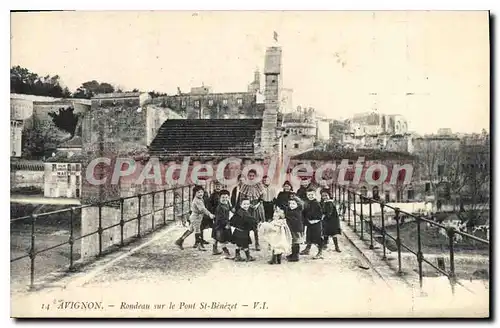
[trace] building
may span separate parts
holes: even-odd
[[[289,88],[282,88],[281,91],[281,108],[283,113],[288,113],[293,111],[294,110],[293,103],[293,89]]]
[[[314,150],[292,157],[289,166],[289,171],[295,167],[302,164],[309,164],[313,168],[314,172],[323,165],[328,164],[335,164],[335,170],[329,169],[323,173],[323,178],[331,178],[338,182],[339,168],[342,160],[348,160],[348,164],[344,178],[347,187],[367,197],[378,199],[382,199],[387,202],[420,202],[424,201],[424,194],[422,189],[418,187],[419,178],[417,169],[414,167],[418,165],[417,159],[413,155],[405,153],[383,151],[368,149],[354,151],[347,149],[331,149],[326,151],[320,150]],[[362,162],[363,168],[362,168],[359,181],[354,181],[355,165],[360,158],[364,158]],[[375,167],[366,172],[372,165],[383,165],[387,170],[387,174],[385,180],[381,176],[382,172]],[[371,171],[373,180],[381,180],[380,183],[374,184],[369,183],[366,178]]]
[[[223,119],[246,118],[262,118],[264,107],[264,96],[261,92],[261,87],[260,74],[257,69],[254,73],[254,79],[248,86],[248,90],[244,92],[217,93],[209,86],[193,87],[189,93],[183,93],[179,91],[177,95],[159,97],[152,100],[153,104],[168,108],[180,113],[184,113],[188,119]]]
[[[26,148],[26,142],[44,144],[44,147],[50,150],[56,148],[58,144],[70,138],[71,134],[56,127],[50,115],[52,113],[56,113],[61,109],[73,108],[73,113],[78,116],[83,115],[90,107],[90,100],[84,99],[66,99],[29,95],[15,94],[11,94],[11,157],[25,157],[31,150]],[[25,138],[31,140],[23,140],[23,135],[27,135]]]
[[[283,152],[288,156],[293,156],[313,149],[317,140],[317,122],[315,113],[313,108],[303,108],[299,105],[296,110],[297,111],[283,114],[283,127],[284,131],[283,140]]]
[[[82,153],[84,157],[83,167],[86,167],[91,160],[97,157],[107,157],[114,160],[121,156],[138,156],[147,154],[148,148],[164,122],[168,120],[177,120],[186,118],[182,114],[171,109],[160,106],[152,102],[151,97],[146,93],[112,93],[98,95],[92,98],[92,104],[90,110],[83,118],[82,131]],[[109,193],[108,197],[115,198],[119,197],[117,186],[107,189],[88,184],[83,186],[82,196],[86,201],[90,202],[106,195],[96,195],[99,190]]]
[[[82,169],[87,170],[91,160],[101,156],[112,159],[110,165],[102,165],[94,168],[94,176],[109,176],[119,157],[135,157],[133,177],[142,171],[152,157],[164,163],[178,162],[179,156],[196,154],[196,163],[217,164],[231,155],[244,157],[246,163],[265,160],[275,156],[280,157],[282,148],[281,137],[280,101],[281,79],[281,47],[269,47],[266,51],[264,91],[265,100],[263,113],[259,119],[215,119],[211,120],[189,119],[168,120],[162,124],[151,144],[147,146],[147,117],[151,109],[160,110],[164,107],[148,99],[141,100],[140,95],[116,95],[92,99],[92,108],[85,118],[83,130],[83,154],[85,158]],[[94,185],[85,180],[82,186],[82,203],[90,204],[162,189],[166,187],[147,180],[140,184],[123,177],[113,184],[108,178],[103,185]],[[112,225],[120,215],[129,218],[137,215],[138,211],[146,211],[159,204],[154,197],[126,198],[122,205],[118,202],[105,204],[101,209],[106,215],[102,216],[102,226]],[[82,234],[90,233],[96,229],[95,217],[99,212],[98,206],[88,206],[82,210]],[[82,256],[88,257],[99,253],[98,235],[82,241]],[[123,230],[123,237],[128,238],[137,235],[139,224],[150,221],[154,214],[145,213],[140,222],[127,223]],[[103,234],[104,247],[113,242],[107,242],[120,236],[120,228],[110,229]],[[189,196],[182,193],[184,199]],[[194,96],[189,101],[197,100]],[[252,106],[251,111],[257,111]]]
[[[45,164],[44,181],[44,197],[59,198],[80,198],[82,189],[82,177],[83,177],[81,164],[82,158],[81,154],[70,156],[62,152],[55,156],[54,156],[47,160]]]
[[[374,149],[401,152],[412,152],[413,148],[412,140],[414,136],[408,132],[408,124],[406,120],[403,116],[398,114],[388,115],[374,112],[364,113],[355,114],[352,118],[345,121],[336,123],[336,133],[341,135],[336,137],[337,143],[339,138],[344,147],[355,150],[359,148],[368,149]]]

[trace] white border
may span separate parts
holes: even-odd
[[[303,1],[291,0],[276,2],[257,0],[242,2],[232,1],[227,3],[219,0],[205,1],[201,0],[195,1],[182,0],[177,4],[146,0],[136,1],[125,0],[105,3],[101,0],[90,0],[75,2],[47,0],[43,1],[28,0],[15,3],[2,2],[2,16],[1,25],[5,48],[10,50],[10,13],[6,10],[47,10],[51,9],[64,10],[218,10],[410,10],[491,10],[494,15],[499,13],[499,2],[491,0],[465,0],[443,1],[432,0],[404,1],[399,0],[384,1],[380,0],[376,2],[372,0],[358,1],[335,1],[313,0]],[[1,281],[3,285],[2,320],[8,326],[15,324],[10,318],[10,287],[8,283],[10,274],[9,269],[9,247],[6,243],[1,249],[3,267]],[[4,78],[0,79],[4,94],[2,115],[9,116],[9,87],[7,83],[7,67],[10,67],[10,51],[5,50],[1,53],[5,71]],[[7,149],[2,149],[5,156],[0,163],[1,175],[5,180],[10,170],[8,156],[11,152]],[[6,128],[0,130],[3,136],[5,148],[9,147],[8,141],[10,134],[6,123],[10,120],[6,117],[2,121]],[[9,213],[7,200],[10,193],[6,187],[1,189],[3,195],[2,210],[5,214]],[[4,218],[5,228],[1,230],[3,235],[1,239],[5,241],[9,240],[8,218]],[[94,327],[109,326],[110,322],[104,323],[89,322],[84,324]],[[262,326],[278,324],[278,322],[266,323],[260,321],[253,323]],[[494,235],[500,236],[498,232],[500,224],[496,223]],[[421,322],[427,326],[438,325],[435,323]],[[169,322],[168,325],[178,325],[183,323],[177,322]],[[234,322],[213,323],[218,324],[239,324]],[[130,324],[139,325],[145,324],[134,321]],[[346,324],[337,322],[327,324],[342,325]],[[498,84],[494,91],[498,96]],[[500,127],[497,113],[496,124]],[[364,324],[374,325],[373,321]],[[498,42],[498,33],[494,39]],[[39,323],[30,322],[31,326]],[[58,324],[67,324],[66,321]],[[499,258],[494,254],[495,260]],[[379,324],[386,325],[384,321]],[[291,324],[287,322],[282,324]]]

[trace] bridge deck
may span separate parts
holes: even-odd
[[[109,316],[132,317],[142,316],[155,317],[194,317],[203,316],[222,317],[229,316],[274,317],[327,317],[448,316],[459,315],[486,316],[488,312],[487,298],[481,297],[472,302],[470,295],[452,298],[446,280],[440,292],[436,292],[434,297],[421,297],[416,289],[408,288],[399,281],[385,281],[372,270],[359,267],[368,265],[351,245],[342,237],[340,243],[343,253],[338,253],[328,250],[323,260],[313,260],[311,256],[303,256],[298,264],[284,261],[281,265],[267,265],[268,251],[252,252],[258,261],[237,263],[211,254],[210,250],[200,252],[192,248],[193,238],[187,238],[185,251],[181,251],[172,244],[183,229],[176,225],[159,232],[148,244],[71,280],[64,288],[46,289],[36,292],[12,295],[12,316],[47,316],[68,317],[81,316],[92,317]],[[102,301],[103,310],[76,309],[57,310],[61,300],[67,302]],[[150,304],[150,310],[121,309],[123,302],[129,304]],[[214,309],[204,309],[202,302],[211,305],[216,302]],[[166,304],[164,309],[154,309],[154,304]],[[48,311],[41,309],[42,304],[52,304]],[[223,308],[217,302],[230,305]],[[175,308],[169,309],[171,302]],[[467,312],[463,311],[467,303]]]

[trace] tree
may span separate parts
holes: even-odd
[[[79,117],[75,115],[73,106],[66,108],[61,108],[56,112],[49,113],[49,115],[52,119],[53,123],[60,129],[66,132],[70,133],[71,137],[75,136],[75,131],[77,126]]]
[[[467,227],[470,232],[478,223],[489,208],[490,173],[488,168],[490,154],[489,145],[480,143],[472,145],[466,145],[464,141],[457,138],[423,138],[419,142],[417,153],[422,176],[430,185],[436,204],[437,209],[440,210],[438,204],[450,204],[453,211]]]
[[[23,156],[30,158],[39,158],[54,150],[61,140],[66,140],[70,138],[69,133],[58,128],[51,128],[48,126],[35,121],[31,124],[27,124],[33,127],[31,128],[27,128],[22,131]],[[34,120],[31,118],[27,120]]]
[[[109,93],[113,93],[116,89],[110,84],[105,82],[101,83],[95,80],[85,82],[77,89],[73,95],[73,97],[78,98],[84,98],[89,99],[98,94]]]
[[[60,98],[69,97],[71,94],[67,87],[62,87],[59,75],[52,76],[48,75],[42,77],[26,68],[15,66],[10,69],[10,90],[12,93],[27,94]]]

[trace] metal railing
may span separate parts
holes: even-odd
[[[29,248],[23,255],[11,256],[11,265],[24,259],[29,259],[30,281],[29,285],[30,290],[34,289],[36,269],[35,262],[38,256],[56,248],[69,247],[68,264],[65,271],[75,271],[78,254],[75,254],[75,243],[96,235],[98,236],[98,249],[96,258],[101,257],[111,250],[122,247],[131,242],[156,230],[177,219],[182,219],[189,215],[191,201],[192,185],[186,185],[148,192],[112,200],[37,214],[14,218],[10,220],[11,225],[19,224],[29,231]],[[56,216],[69,229],[69,238],[48,247],[41,248],[37,240],[50,239],[54,237],[43,235],[42,229],[43,220],[49,220],[51,216]],[[82,214],[82,210],[97,206],[97,229],[81,236],[81,230],[75,228],[77,216]],[[103,224],[104,215],[103,211],[106,207],[119,209],[119,219],[117,223],[107,225]],[[113,228],[118,229],[120,237],[118,241],[104,245],[103,233]],[[127,217],[125,202],[137,200],[137,213],[133,213],[132,217]],[[131,236],[127,236],[124,232],[126,225],[134,221],[137,221],[136,232]],[[58,230],[64,228],[59,222],[57,226]],[[151,221],[141,221],[149,216]],[[55,268],[48,273],[62,270]],[[143,202],[150,206],[142,206]],[[151,202],[147,204],[148,197]],[[25,236],[27,231],[24,231]]]
[[[459,236],[473,240],[484,246],[489,248],[489,241],[479,238],[475,236],[458,230],[451,226],[444,225],[424,217],[403,211],[396,207],[391,206],[382,201],[367,197],[350,189],[346,186],[331,184],[334,199],[342,206],[342,220],[347,221],[347,225],[352,227],[354,232],[358,234],[361,240],[365,240],[365,234],[369,233],[369,249],[374,250],[374,232],[379,234],[381,238],[382,252],[382,260],[388,260],[387,255],[387,240],[395,241],[397,254],[397,275],[403,275],[402,264],[402,249],[416,256],[418,267],[419,287],[423,288],[423,263],[426,263],[439,273],[446,276],[449,280],[453,294],[457,284],[466,287],[457,280],[455,264],[455,256],[456,252],[454,242],[455,236]],[[445,271],[444,267],[440,268],[426,258],[423,251],[424,243],[421,225],[423,223],[445,230],[448,239],[449,259],[450,262],[449,271]],[[403,216],[414,219],[407,224],[416,224],[417,243],[416,250],[402,241],[400,226],[402,224]],[[396,236],[394,236],[387,231],[386,219],[387,209],[394,211],[394,217],[396,229]],[[375,225],[372,207],[376,203],[380,208],[380,226]],[[363,204],[368,205],[368,216],[363,211]],[[358,214],[356,206],[356,202],[360,205]]]

